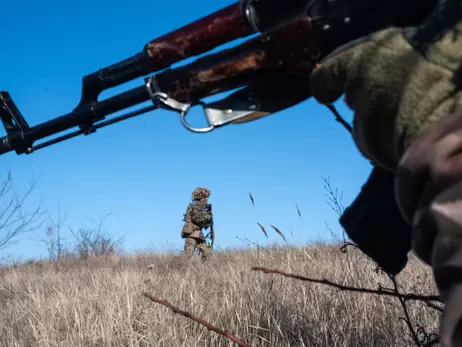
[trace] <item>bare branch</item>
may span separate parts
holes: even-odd
[[[291,278],[309,282],[327,285],[338,289],[342,291],[360,292],[361,293],[378,294],[386,296],[398,297],[402,298],[406,300],[427,301],[434,301],[441,302],[441,299],[436,295],[423,295],[408,293],[403,294],[394,292],[387,291],[380,288],[378,289],[362,288],[346,286],[336,283],[326,279],[315,279],[293,274],[290,274],[279,270],[266,268],[262,267],[252,267],[251,269],[255,271],[261,271],[268,274],[276,274]]]
[[[397,296],[398,300],[399,300],[403,310],[405,316],[403,320],[404,320],[411,334],[411,336],[414,342],[417,346],[421,346],[421,343],[413,327],[407,307],[406,303],[406,299],[405,299],[401,296]],[[394,276],[390,275],[388,275],[394,286],[393,294],[394,293],[401,295],[400,294],[397,282]]]
[[[338,122],[350,133],[352,132],[352,127],[339,113],[333,105],[326,105],[327,108],[332,111],[335,117],[335,120]]]
[[[10,171],[8,171],[7,175],[0,188],[0,250],[5,249],[14,243],[15,239],[22,234],[30,232],[39,228],[43,223],[42,217],[44,213],[42,210],[42,202],[39,203],[37,207],[27,214],[25,211],[25,205],[30,196],[35,189],[37,181],[33,180],[25,193],[19,198],[12,192],[13,179]]]
[[[430,302],[425,302],[425,303],[428,307],[433,309],[442,313],[444,311],[443,308],[436,305]]]
[[[106,218],[110,216],[116,216],[112,214],[107,214],[97,222],[88,218],[87,219],[96,226],[92,227],[80,228],[75,232],[70,226],[68,231],[73,235],[77,242],[75,246],[75,251],[81,258],[86,259],[92,256],[98,256],[108,254],[112,254],[116,252],[118,247],[123,240],[123,236],[116,240],[114,240],[112,236],[103,231],[103,225]]]
[[[40,240],[45,246],[48,252],[49,259],[52,261],[57,260],[59,261],[67,251],[64,246],[63,240],[64,240],[61,233],[67,217],[66,215],[62,216],[60,203],[58,205],[58,211],[57,220],[56,222],[48,212],[47,213],[49,224],[47,228],[45,233],[45,237],[41,238]]]
[[[416,331],[411,321],[406,304],[406,300],[409,300],[409,295],[404,295],[400,293],[397,282],[395,277],[385,272],[391,281],[392,281],[394,288],[384,288],[380,285],[376,294],[393,296],[399,299],[401,305],[404,313],[404,318],[399,318],[404,320],[410,332],[411,337],[415,344],[420,347],[432,345],[434,341],[438,340],[433,338],[437,334],[427,333],[423,327],[419,327]],[[331,185],[329,178],[323,178],[325,184],[324,185],[328,199],[328,204],[335,213],[336,213],[340,218],[345,210],[341,201],[342,197],[338,192],[338,187],[334,190]],[[347,257],[347,263],[351,271],[356,270],[356,268],[350,266],[350,260],[348,256],[347,248],[351,245],[354,249],[359,247],[351,242],[347,241],[346,233],[343,228],[343,244],[340,249],[342,253],[345,253]],[[437,301],[441,303],[441,300],[427,300],[428,296],[420,296],[426,300],[422,300],[428,307],[441,312],[441,308],[431,302],[432,301]],[[326,223],[327,227],[333,236],[337,239],[332,231]],[[358,291],[365,292],[363,289],[354,289],[354,291]],[[415,299],[415,295],[412,295],[411,299]],[[375,271],[378,272],[380,268],[379,266]],[[342,289],[345,290],[352,290],[352,288]],[[367,292],[374,293],[374,291],[368,290]]]
[[[337,188],[333,189],[330,181],[330,177],[325,177],[327,178],[322,177],[322,178],[324,182],[324,187],[328,199],[327,203],[335,213],[339,216],[343,215],[344,209],[342,201],[343,197],[343,192],[339,193],[339,189]]]
[[[159,299],[145,292],[143,295],[152,301],[160,304],[167,307],[172,310],[175,314],[179,314],[196,322],[206,327],[210,331],[212,331],[225,337],[239,346],[244,347],[251,347],[241,340],[236,337],[231,333],[220,329],[214,326],[201,318],[194,316],[190,313],[182,310],[174,306],[170,303],[168,301]]]

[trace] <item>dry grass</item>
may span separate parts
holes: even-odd
[[[175,315],[167,308],[151,302],[140,294],[146,291],[206,320],[220,328],[230,331],[252,346],[412,346],[408,330],[402,319],[402,309],[397,299],[367,294],[342,292],[319,284],[312,284],[278,276],[251,271],[251,266],[265,266],[317,278],[326,278],[342,284],[372,288],[391,285],[385,275],[374,273],[374,265],[356,250],[349,250],[349,261],[336,247],[316,245],[304,248],[217,253],[212,260],[203,264],[196,258],[189,264],[172,255],[115,256],[84,261],[65,261],[59,264],[30,264],[0,271],[0,346],[160,346],[164,347],[233,346],[231,342],[182,316]],[[397,277],[403,291],[435,294],[431,274],[427,268],[413,260],[404,272]],[[410,302],[408,306],[412,321],[432,331],[437,331],[438,314],[420,302]],[[154,264],[152,271],[147,269],[149,264]]]

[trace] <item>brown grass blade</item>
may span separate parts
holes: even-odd
[[[232,341],[241,347],[251,347],[241,340],[236,337],[231,333],[218,328],[209,323],[201,318],[197,317],[186,311],[184,311],[174,306],[166,300],[162,300],[152,296],[148,293],[143,293],[143,295],[152,301],[160,304],[167,307],[171,310],[176,314],[179,314],[196,322],[204,326],[209,330],[217,333],[223,336]]]
[[[270,225],[280,236],[286,243],[287,241],[284,235],[279,229],[274,226],[270,224]]]
[[[302,216],[300,210],[297,203],[295,203],[297,211],[298,214],[301,219]]]
[[[251,200],[253,207],[255,207],[254,203],[254,199],[251,193],[249,191],[249,196]]]
[[[257,222],[258,225],[267,238],[268,238],[268,235],[265,229],[261,224]]]

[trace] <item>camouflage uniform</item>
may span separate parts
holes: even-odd
[[[211,210],[210,212],[206,211],[207,200],[210,195],[210,191],[206,188],[196,188],[192,194],[192,201],[188,206],[187,210],[184,216],[184,225],[180,236],[185,239],[184,248],[184,255],[189,258],[193,255],[195,248],[199,249],[202,259],[207,259],[210,255],[211,251],[207,244],[202,229],[206,229],[210,227],[213,221],[213,216]]]
[[[462,5],[460,0],[440,0],[433,13],[417,28],[389,28],[348,44],[338,49],[325,58],[311,76],[310,89],[314,97],[323,104],[334,103],[343,93],[347,103],[354,112],[353,138],[359,150],[374,166],[394,174],[395,203],[410,229],[410,244],[417,255],[432,268],[441,299],[446,303],[440,326],[440,342],[443,347],[462,345],[462,219],[462,26]]]

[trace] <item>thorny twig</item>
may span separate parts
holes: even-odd
[[[404,294],[381,290],[383,289],[360,288],[356,287],[346,286],[336,283],[326,279],[315,279],[302,276],[294,274],[287,273],[279,270],[262,267],[252,267],[251,269],[255,271],[261,271],[265,273],[269,273],[276,274],[291,278],[309,282],[322,284],[337,288],[342,291],[361,292],[359,293],[379,294],[389,296],[402,298],[406,300],[427,301],[434,301],[441,302],[438,296],[434,295],[422,295],[410,293],[406,293]]]
[[[412,338],[416,344],[417,346],[421,346],[421,342],[418,337],[413,327],[406,303],[406,299],[400,296],[397,296],[398,300],[399,300],[403,310],[405,316],[403,320],[404,320],[411,334]],[[393,292],[400,295],[397,282],[395,276],[388,274],[387,274],[390,279],[392,282],[394,287],[394,291]]]
[[[425,302],[425,303],[428,307],[433,309],[442,313],[444,311],[443,308],[440,307],[430,302]]]
[[[424,340],[425,341],[422,345],[422,347],[430,347],[435,345],[440,342],[440,336],[439,338],[438,334],[431,334],[425,333]]]
[[[428,306],[441,312],[441,309],[430,301],[442,302],[438,296],[434,295],[421,295],[410,293],[400,293],[398,287],[395,277],[387,274],[392,281],[395,289],[384,288],[380,286],[378,290],[367,288],[362,288],[346,286],[324,279],[315,279],[293,274],[290,274],[282,271],[260,267],[251,267],[252,270],[281,275],[287,277],[304,281],[327,285],[338,289],[344,291],[356,292],[374,294],[394,297],[398,298],[402,306],[404,312],[405,318],[400,318],[405,321],[411,333],[412,338],[415,344],[420,347],[429,347],[439,342],[439,338],[437,334],[427,333],[423,327],[418,327],[417,332],[413,327],[408,310],[406,305],[406,301],[411,300],[422,301]],[[423,338],[418,338],[420,334]]]
[[[429,347],[434,345],[435,344],[439,343],[439,338],[438,334],[432,333],[427,333],[423,327],[419,326],[417,328],[417,336],[422,335],[423,335],[423,337],[419,339],[419,340],[422,345],[422,347]]]
[[[417,331],[415,330],[410,317],[406,303],[407,299],[404,297],[398,296],[398,300],[399,300],[403,310],[405,317],[400,319],[404,320],[410,332],[412,338],[414,342],[417,346],[431,346],[439,341],[438,335],[433,333],[427,333],[424,327],[420,326],[417,326]],[[387,273],[387,275],[393,284],[394,289],[385,289],[389,292],[393,292],[399,294],[399,290],[397,281],[395,276]],[[428,307],[432,308],[441,312],[443,310],[431,302],[425,301],[425,303]],[[419,338],[419,335],[423,337]],[[437,300],[440,302],[442,300]]]
[[[400,294],[395,277],[387,273],[387,275],[394,285],[393,289],[382,288],[380,285],[378,294],[394,296],[398,298],[403,309],[405,317],[404,320],[408,327],[414,341],[419,347],[428,346],[432,346],[439,341],[438,335],[427,333],[423,327],[418,327],[417,332],[415,330],[410,320],[410,318],[406,304],[407,297]],[[325,184],[324,187],[327,193],[327,196],[329,200],[327,203],[340,218],[344,210],[341,200],[342,197],[338,195],[338,188],[333,191],[329,178],[323,178]],[[348,256],[347,249],[350,246],[354,248],[359,248],[354,243],[348,242],[344,230],[343,233],[343,244],[340,250]],[[433,300],[424,299],[426,300],[422,300],[427,306],[440,312],[444,311],[441,308],[431,302],[432,301],[443,302],[439,299]],[[336,110],[331,108],[335,115]],[[351,132],[351,127],[346,129]],[[423,338],[418,338],[420,334]]]
[[[152,301],[158,303],[167,307],[173,311],[174,313],[179,314],[196,322],[204,326],[209,330],[217,333],[232,341],[241,347],[251,347],[247,344],[239,339],[229,332],[220,329],[207,322],[201,318],[193,316],[191,313],[182,310],[174,306],[166,300],[162,300],[152,296],[148,293],[143,293],[143,295]]]

